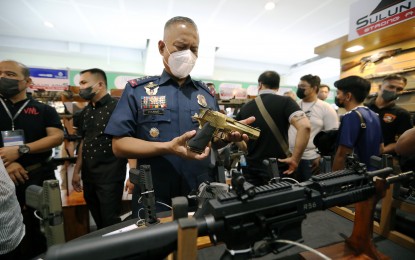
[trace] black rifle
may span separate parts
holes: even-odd
[[[212,242],[224,242],[228,249],[244,249],[248,248],[258,241],[268,239],[272,244],[275,239],[284,238],[277,233],[293,224],[298,224],[305,218],[307,213],[319,210],[324,210],[334,206],[344,206],[349,204],[366,200],[377,192],[373,177],[384,178],[394,171],[389,167],[371,172],[366,171],[364,165],[356,163],[348,163],[348,168],[344,170],[317,175],[305,182],[294,184],[285,181],[257,187],[244,187],[242,182],[239,196],[234,192],[220,194],[218,198],[209,200],[204,209],[204,216],[197,219],[198,236],[210,235]],[[178,221],[152,226],[147,228],[106,237],[75,240],[62,245],[57,245],[50,248],[46,255],[46,259],[109,259],[162,259],[177,248]],[[406,172],[386,181],[390,183],[413,177],[413,172]],[[248,194],[241,199],[242,190],[246,190]]]

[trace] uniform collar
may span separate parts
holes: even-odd
[[[177,83],[165,69],[164,69],[162,74],[160,78],[159,85],[162,85],[170,81]],[[193,88],[197,88],[197,87],[190,75],[186,78],[186,80],[183,86],[187,86],[189,85],[195,87]]]

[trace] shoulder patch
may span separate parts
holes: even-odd
[[[207,84],[201,81],[194,81],[195,85],[199,86],[200,87],[206,91],[212,96],[215,97],[216,92],[214,87],[210,87],[206,85]]]
[[[142,77],[130,80],[128,82],[132,88],[134,88],[138,86],[146,83],[156,79],[160,78],[160,76],[145,76],[143,77]]]

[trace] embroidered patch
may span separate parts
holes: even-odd
[[[391,123],[396,119],[396,115],[388,113],[385,113],[383,117],[383,121],[386,123]]]

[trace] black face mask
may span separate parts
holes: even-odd
[[[0,95],[8,99],[15,96],[20,93],[19,87],[18,84],[19,80],[6,78],[0,78]]]
[[[79,96],[84,99],[87,100],[91,100],[96,94],[96,92],[92,92],[93,88],[93,86],[91,86],[84,89],[81,89],[79,93]]]
[[[298,98],[303,99],[305,96],[305,89],[299,88],[298,88],[296,93],[298,97]]]
[[[382,97],[385,100],[383,101],[389,102],[397,99],[398,98],[398,94],[397,96],[396,92],[387,90],[383,90]]]
[[[340,108],[344,108],[345,106],[344,107],[344,102],[342,103],[340,103],[338,98],[336,96],[334,100],[334,101],[337,107],[338,106]]]

